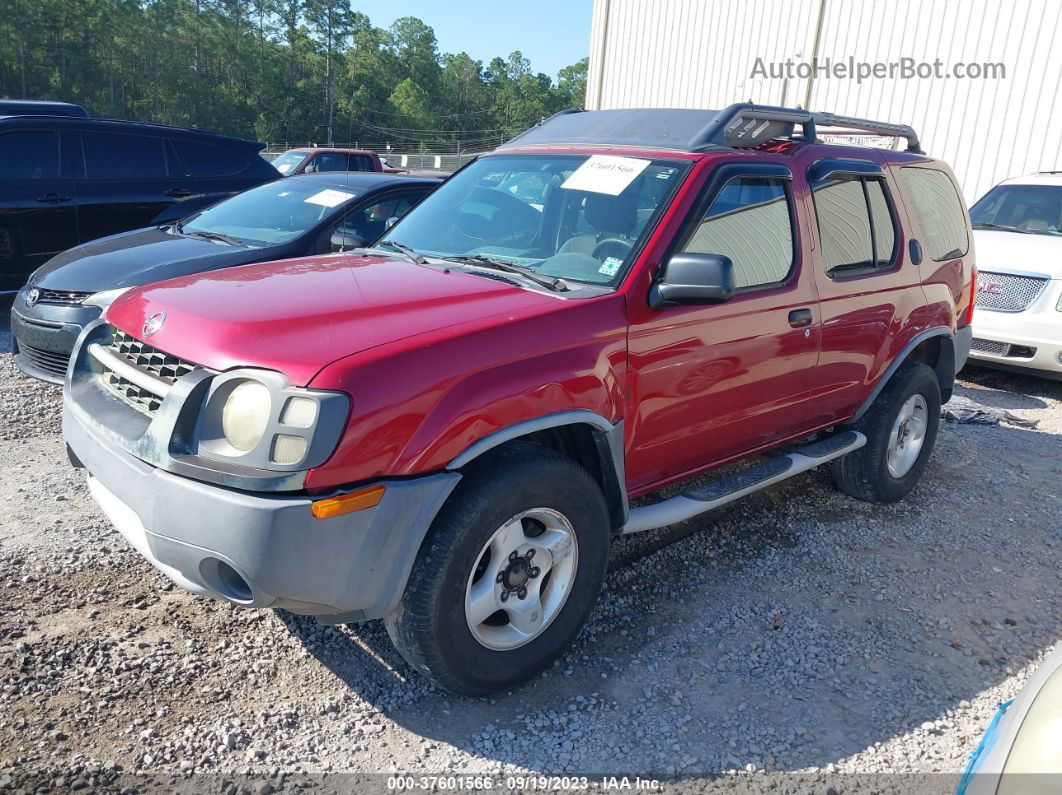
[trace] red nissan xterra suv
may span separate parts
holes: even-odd
[[[723,111],[626,110],[560,113],[462,169],[388,231],[372,249],[215,271],[130,290],[81,335],[65,387],[64,434],[74,463],[87,469],[92,494],[125,537],[164,574],[189,591],[250,607],[277,607],[332,623],[382,618],[400,653],[418,670],[452,692],[483,695],[528,679],[562,654],[581,628],[601,588],[613,538],[675,523],[825,463],[842,491],[871,503],[899,500],[914,487],[931,457],[940,409],[969,350],[974,270],[968,217],[948,166],[922,154],[911,128],[783,108],[737,104]],[[822,144],[817,124],[907,138],[907,152]],[[659,490],[730,463],[728,474],[665,499]]]

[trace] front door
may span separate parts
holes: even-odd
[[[26,128],[0,133],[0,291],[16,290],[24,284],[32,271],[56,254],[78,243],[73,182],[61,173],[59,135],[55,130]]]
[[[727,163],[705,177],[700,198],[682,228],[675,251],[721,254],[733,261],[738,294],[725,303],[652,309],[631,295],[629,347],[631,398],[628,403],[626,467],[629,490],[637,493],[768,446],[807,428],[807,401],[817,363],[819,340],[818,303],[813,278],[809,271],[810,251],[794,202],[794,188],[799,195],[803,179],[781,163],[759,164]]]

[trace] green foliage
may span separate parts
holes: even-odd
[[[535,72],[520,51],[485,65],[464,53],[440,55],[433,29],[415,17],[400,18],[388,29],[376,28],[365,15],[351,10],[349,0],[0,0],[0,97],[52,99],[83,103],[93,115],[154,121],[196,127],[274,142],[322,143],[332,140],[380,148],[476,151],[489,148],[557,110],[584,104],[587,59],[562,70],[556,83],[547,75]]]

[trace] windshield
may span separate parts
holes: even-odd
[[[266,245],[286,242],[300,235],[332,215],[358,195],[356,189],[332,187],[295,178],[290,180],[278,180],[243,192],[209,208],[181,223],[177,230],[184,234],[217,234],[235,238],[252,245]]]
[[[689,166],[683,162],[600,155],[513,155],[483,157],[453,176],[398,223],[381,240],[403,245],[426,257],[481,257],[532,269],[543,276],[608,285],[621,279],[653,217],[666,203]]]
[[[292,150],[282,154],[271,163],[281,174],[286,175],[296,170],[300,164],[304,162],[310,153],[304,151]]]
[[[999,185],[992,189],[971,208],[970,213],[973,229],[997,229],[1026,233],[1057,236],[1062,234],[1062,185]]]

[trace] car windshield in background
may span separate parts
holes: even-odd
[[[280,180],[246,191],[209,208],[181,223],[177,231],[187,235],[214,236],[223,235],[251,245],[266,245],[286,242],[304,233],[319,222],[334,214],[338,208],[357,196],[356,189],[331,187],[315,182],[304,182],[295,177],[291,180]]]
[[[655,215],[662,209],[689,166],[684,162],[601,155],[513,155],[486,157],[461,170],[415,208],[380,241],[400,244],[427,258],[472,258],[529,268],[540,276],[600,284],[613,284],[621,278]]]
[[[293,150],[284,153],[271,162],[272,164],[281,174],[286,175],[291,173],[299,167],[309,156],[309,152]]]
[[[1057,236],[1062,234],[1062,185],[999,185],[992,189],[971,208],[970,212],[973,228]]]

